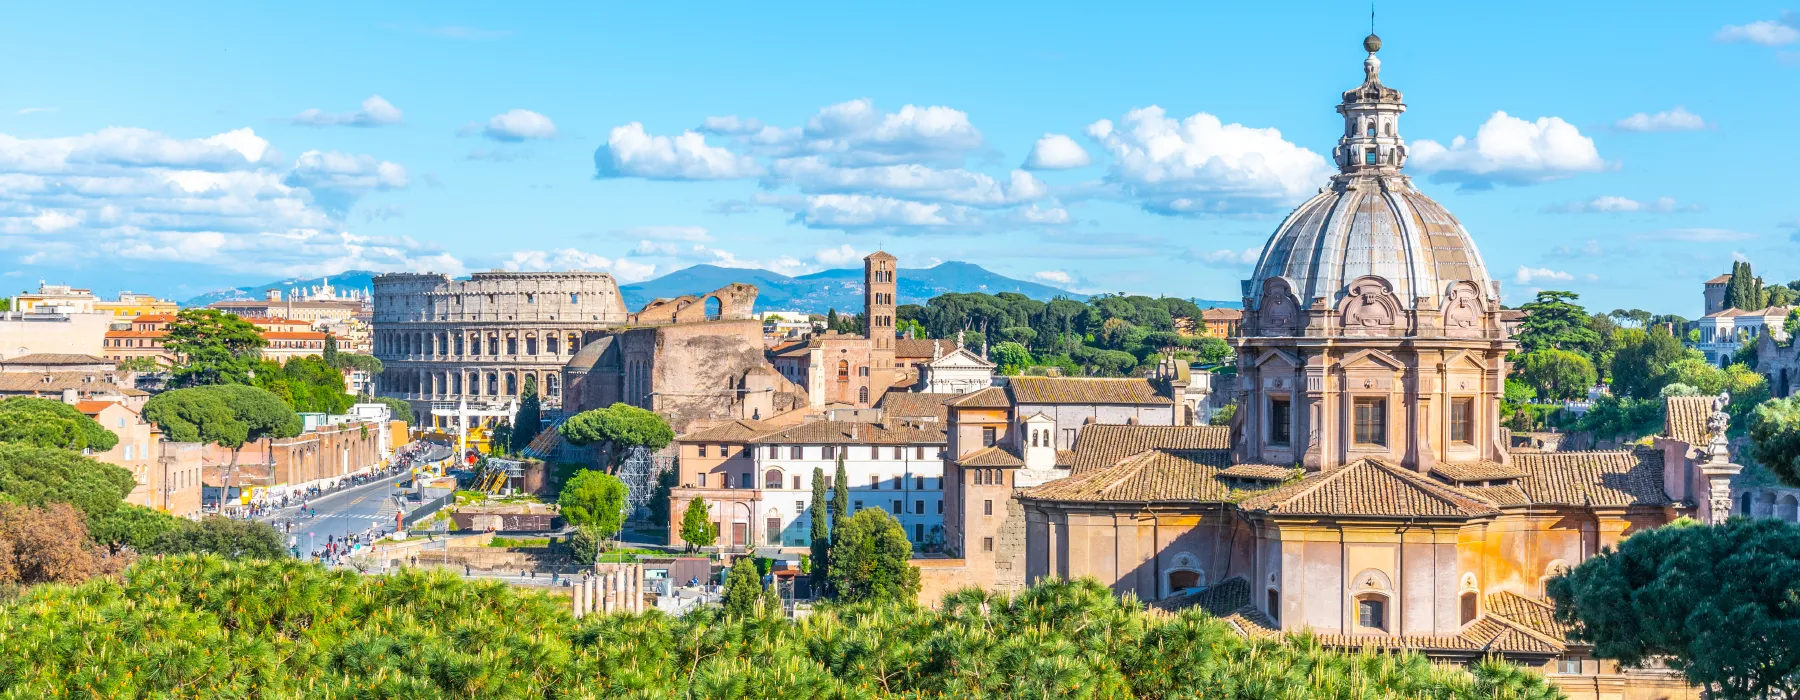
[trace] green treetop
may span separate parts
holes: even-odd
[[[583,446],[604,442],[613,443],[615,461],[622,459],[625,453],[636,447],[642,447],[650,451],[660,450],[673,441],[674,433],[665,421],[653,412],[623,403],[616,403],[609,407],[585,411],[566,420],[559,429],[562,436],[572,444]]]
[[[1515,338],[1519,343],[1522,353],[1548,348],[1586,352],[1599,342],[1598,334],[1590,327],[1590,317],[1582,307],[1572,302],[1580,297],[1572,292],[1547,290],[1538,292],[1534,301],[1519,307],[1527,313]]]
[[[234,315],[211,309],[187,309],[179,312],[175,321],[168,325],[163,347],[181,357],[183,363],[174,369],[175,382],[187,386],[238,383],[249,383],[249,373],[257,352],[267,344],[257,327]]]
[[[699,548],[710,547],[716,542],[718,533],[716,525],[711,521],[709,510],[703,498],[694,498],[684,512],[680,531],[681,537],[690,548]]]
[[[600,536],[609,538],[615,535],[622,527],[626,502],[626,486],[617,477],[593,470],[583,470],[565,484],[558,500],[558,504],[563,515],[573,525],[594,527]]]
[[[1773,472],[1781,481],[1789,485],[1800,485],[1800,396],[1766,401],[1751,411],[1748,434],[1751,442],[1750,455],[1759,464]]]
[[[532,375],[526,375],[522,387],[521,398],[517,412],[514,417],[511,438],[510,451],[516,453],[528,447],[541,430],[541,411],[536,378]]]
[[[831,550],[828,576],[832,593],[837,600],[848,602],[867,601],[906,601],[915,599],[920,585],[920,572],[909,564],[913,549],[900,523],[881,508],[867,508],[859,511],[838,528]]]
[[[828,569],[830,540],[828,521],[828,508],[823,468],[815,467],[812,476],[812,495],[809,513],[810,521],[810,562],[811,572],[817,574],[810,579],[815,582],[815,595],[822,595]]]
[[[1638,532],[1546,584],[1546,594],[1555,602],[1558,621],[1573,625],[1571,640],[1592,644],[1595,656],[1635,667],[1650,661],[1664,662],[1703,689],[1707,697],[1731,700],[1793,696],[1800,691],[1800,635],[1796,635],[1793,582],[1800,579],[1800,526],[1774,519],[1733,518],[1718,526],[1680,523]]]
[[[55,447],[79,451],[85,449],[102,452],[112,449],[118,442],[118,436],[72,406],[59,401],[30,397],[15,397],[0,401],[0,442],[20,442],[43,447]]]
[[[741,618],[755,616],[763,590],[755,562],[751,557],[744,556],[737,559],[730,570],[725,583],[721,601],[725,612],[729,616]]]
[[[833,490],[830,506],[830,524],[832,536],[835,542],[837,530],[848,518],[848,482],[843,455],[837,458],[832,490]]]

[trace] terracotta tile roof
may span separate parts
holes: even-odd
[[[883,410],[887,416],[910,418],[932,418],[939,422],[946,422],[948,410],[944,404],[962,395],[950,393],[908,392],[890,391],[882,396],[876,407]]]
[[[1571,627],[1555,621],[1554,608],[1550,603],[1509,592],[1501,592],[1486,596],[1487,615],[1501,617],[1514,624],[1533,631],[1543,636],[1557,640],[1567,640]]]
[[[780,357],[803,357],[809,353],[812,344],[810,340],[796,340],[779,344],[766,351],[769,356]]]
[[[324,341],[328,334],[321,332],[264,331],[261,335],[265,340],[317,340]]]
[[[1531,499],[1515,484],[1507,484],[1502,486],[1484,487],[1461,487],[1465,492],[1499,506],[1521,506],[1531,504]]]
[[[168,336],[168,332],[164,330],[139,331],[135,330],[109,330],[105,332],[105,337],[110,338],[159,338]]]
[[[758,436],[775,430],[758,421],[746,420],[734,420],[698,430],[677,437],[675,442],[694,443],[700,442],[713,443],[746,443]]]
[[[1235,464],[1219,471],[1220,475],[1233,478],[1275,481],[1282,481],[1294,475],[1298,470],[1293,468],[1262,464]]]
[[[154,314],[145,314],[132,319],[131,323],[172,323],[178,320],[176,314],[160,313]]]
[[[1055,466],[1059,468],[1069,469],[1073,466],[1075,459],[1075,453],[1071,450],[1057,450],[1055,454]]]
[[[1512,455],[1512,463],[1528,472],[1516,483],[1532,504],[1553,505],[1597,506],[1667,505],[1672,503],[1663,488],[1663,453],[1658,450],[1645,448],[1631,451],[1521,453]]]
[[[1151,450],[1229,450],[1229,428],[1225,426],[1160,426],[1093,424],[1082,429],[1073,448],[1074,455],[1071,465],[1075,473],[1113,466],[1126,457]]]
[[[947,402],[946,405],[961,408],[1010,408],[1012,404],[1008,397],[1005,389],[998,387],[990,387],[961,396]]]
[[[983,448],[956,461],[959,466],[983,468],[990,467],[1022,467],[1025,463],[1019,458],[999,445]]]
[[[1724,274],[1707,281],[1705,284],[1722,284],[1730,282],[1731,275],[1727,274]]]
[[[1222,502],[1231,500],[1234,490],[1218,477],[1221,470],[1230,465],[1230,454],[1224,450],[1171,451],[1154,450],[1126,458],[1111,468],[1093,470],[1045,484],[1023,492],[1025,497],[1040,500],[1069,502],[1186,503]]]
[[[928,360],[933,357],[947,355],[954,351],[957,347],[954,340],[944,339],[928,339],[896,338],[894,346],[894,354],[897,359],[923,359]]]
[[[1374,458],[1364,458],[1333,470],[1311,475],[1298,482],[1256,495],[1240,504],[1245,510],[1284,515],[1320,515],[1396,517],[1466,518],[1499,514],[1499,510],[1490,504],[1452,487]]]
[[[1206,320],[1241,320],[1243,317],[1243,313],[1240,309],[1220,308],[1209,308],[1201,311],[1201,317]]]
[[[35,365],[39,366],[58,365],[114,365],[114,361],[92,355],[76,353],[33,353],[0,361],[0,365]]]
[[[1015,401],[1021,404],[1066,404],[1169,405],[1173,400],[1159,394],[1149,380],[1141,378],[1086,378],[1021,376],[1009,378],[1008,388]]]
[[[1524,319],[1528,314],[1527,312],[1519,309],[1502,309],[1500,312],[1500,318],[1502,322],[1515,322]]]
[[[1483,460],[1477,462],[1457,464],[1440,463],[1429,470],[1431,474],[1452,482],[1463,483],[1514,479],[1525,475],[1524,470],[1512,465],[1505,465],[1491,461]]]
[[[1693,396],[1689,397],[1665,397],[1665,416],[1664,436],[1685,442],[1691,447],[1701,447],[1707,445],[1708,437],[1707,421],[1712,411],[1714,397],[1706,396]]]
[[[148,393],[134,388],[121,386],[105,381],[105,375],[88,372],[0,372],[0,394],[25,395],[59,394],[63,389],[74,389],[80,392],[114,393],[127,396],[142,396]]]
[[[918,426],[910,424],[883,424],[822,420],[802,424],[773,432],[766,432],[749,440],[759,444],[812,444],[835,445],[856,444],[889,445],[946,444],[944,431],[939,427]]]
[[[99,401],[85,400],[76,402],[73,406],[75,409],[86,415],[96,415],[107,408],[114,406],[120,406],[135,414],[137,412],[121,403],[110,401]]]

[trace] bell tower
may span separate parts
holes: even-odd
[[[1408,153],[1398,131],[1398,118],[1406,109],[1399,91],[1382,84],[1380,78],[1381,61],[1375,56],[1383,44],[1378,36],[1371,34],[1362,42],[1368,55],[1364,62],[1365,80],[1362,84],[1343,93],[1343,100],[1336,109],[1344,117],[1345,129],[1334,151],[1334,158],[1342,174],[1349,175],[1365,173],[1394,174],[1403,166]]]
[[[864,322],[865,338],[869,341],[870,393],[872,403],[893,384],[897,377],[895,366],[897,258],[885,252],[877,251],[864,258],[865,268]]]

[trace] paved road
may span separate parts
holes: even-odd
[[[297,507],[281,509],[262,519],[293,536],[303,557],[316,549],[322,549],[330,537],[336,539],[348,534],[367,534],[372,527],[377,532],[394,530],[397,523],[396,514],[400,510],[391,495],[397,492],[395,484],[405,474],[398,474],[316,498],[308,502],[308,509],[316,509],[317,516],[304,516]],[[286,525],[293,522],[291,530]]]

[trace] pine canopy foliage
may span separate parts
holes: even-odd
[[[120,577],[103,577],[78,586],[44,584],[0,608],[0,694],[9,697],[86,697],[587,698],[929,698],[1257,698],[1543,700],[1561,697],[1542,677],[1502,663],[1484,662],[1467,671],[1434,667],[1422,655],[1331,652],[1310,639],[1248,640],[1205,613],[1155,614],[1091,581],[1045,583],[1011,597],[969,590],[954,594],[936,611],[900,604],[830,606],[799,623],[762,615],[730,616],[715,605],[676,619],[659,613],[571,618],[565,599],[410,569],[375,578],[288,560],[227,562],[210,556],[142,560]]]

